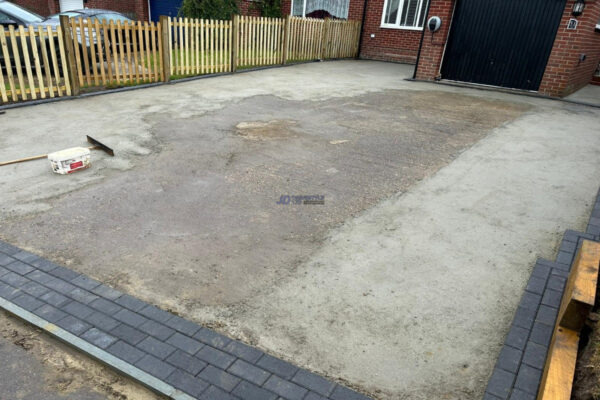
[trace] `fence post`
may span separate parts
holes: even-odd
[[[330,18],[325,18],[324,23],[322,38],[322,42],[321,55],[320,59],[322,60],[326,59],[327,55],[328,44],[329,36],[330,22]]]
[[[290,38],[290,25],[291,17],[288,13],[285,18],[284,31],[283,44],[282,59],[282,63],[284,66],[287,62],[288,54],[288,50]]]
[[[162,73],[164,82],[169,82],[171,73],[170,74],[171,68],[170,64],[171,56],[171,45],[169,32],[170,26],[169,21],[169,17],[161,15],[159,19],[160,19],[161,29],[160,35],[162,35],[162,47],[163,69]]]
[[[239,26],[239,16],[234,14],[232,17],[232,32],[233,38],[232,42],[231,59],[231,70],[234,74],[237,70],[238,60]]]
[[[62,38],[65,47],[67,70],[67,77],[71,84],[71,91],[73,96],[76,96],[80,94],[80,83],[77,77],[74,48],[74,43],[69,17],[65,15],[60,15],[60,22],[62,33]]]

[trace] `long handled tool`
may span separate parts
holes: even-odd
[[[89,143],[93,145],[88,147],[88,149],[93,150],[101,150],[114,157],[114,150],[95,139],[89,136],[86,136]],[[30,161],[47,158],[49,154],[40,155],[24,158],[4,162],[0,162],[0,166],[2,166]]]

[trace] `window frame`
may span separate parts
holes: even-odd
[[[395,23],[387,23],[385,22],[388,3],[394,0],[385,0],[382,12],[381,23],[380,27],[383,28],[389,29],[412,30],[421,31],[424,29],[425,21],[427,15],[423,15],[423,21],[420,21],[422,26],[414,26],[400,25],[400,21],[402,17],[402,11],[404,7],[405,2],[411,0],[399,0],[398,10]],[[420,5],[416,11],[417,18],[420,18],[420,15],[423,10],[423,7],[428,7],[429,0],[418,0],[420,3]],[[417,19],[417,23],[419,22]]]

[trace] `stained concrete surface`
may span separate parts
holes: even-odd
[[[481,395],[535,257],[552,256],[563,229],[583,227],[598,184],[600,138],[596,135],[599,113],[590,108],[525,97],[404,81],[411,71],[406,65],[353,61],[300,65],[10,111],[2,118],[1,159],[78,145],[87,133],[117,149],[114,160],[95,153],[93,169],[67,177],[52,175],[44,161],[0,170],[0,237],[143,298],[381,398],[476,398]],[[276,205],[281,195],[325,195],[325,206]]]
[[[568,100],[572,100],[592,104],[600,107],[600,85],[593,85],[589,84],[582,88],[576,92],[566,97]]]

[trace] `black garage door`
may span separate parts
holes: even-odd
[[[566,0],[458,0],[456,6],[441,73],[443,79],[461,81],[530,90],[538,90],[550,54],[565,5]]]

